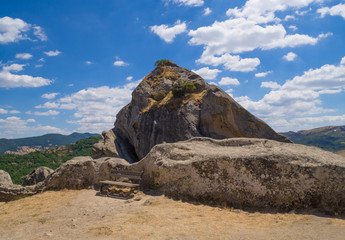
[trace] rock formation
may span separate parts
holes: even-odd
[[[13,184],[11,177],[6,171],[0,169],[0,184]]]
[[[105,131],[102,132],[99,142],[93,145],[92,150],[93,156],[96,158],[109,156],[107,157],[118,157],[119,155],[116,149],[115,143],[116,137],[112,129],[111,130]]]
[[[345,214],[345,158],[317,148],[262,139],[238,138],[219,140],[208,138],[194,138],[183,142],[156,145],[145,158],[136,164],[144,169],[143,180],[147,187],[159,189],[167,195],[203,201],[214,201],[218,203],[227,203],[232,207],[247,208],[287,210],[296,209],[316,209],[327,212]]]
[[[34,170],[29,174],[23,177],[24,181],[23,186],[35,185],[36,184],[45,180],[47,176],[54,172],[55,171],[47,167],[40,167]]]
[[[278,134],[265,123],[251,114],[241,106],[233,100],[230,96],[217,86],[207,84],[200,76],[169,61],[167,61],[163,66],[159,66],[146,76],[132,93],[132,101],[117,114],[114,131],[118,139],[116,141],[117,146],[122,149],[128,149],[127,145],[132,146],[138,159],[142,159],[156,144],[166,142],[170,143],[185,140],[194,137],[209,137],[217,139],[240,137],[271,139],[284,142],[289,142],[288,139]],[[174,87],[183,86],[184,83],[192,83],[196,88],[191,87],[189,92],[183,92],[179,96],[175,96],[173,92]],[[126,158],[129,162],[137,161],[137,159],[128,159],[128,155],[124,151],[119,155]]]
[[[55,170],[53,174],[49,175],[45,181],[45,186],[46,190],[55,190],[67,188],[70,189],[79,189],[86,188],[95,184],[102,180],[108,180],[111,169],[116,168],[122,169],[130,165],[126,160],[118,158],[112,158],[106,157],[95,160],[90,157],[76,157],[68,161]]]

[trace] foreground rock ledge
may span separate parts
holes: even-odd
[[[306,209],[317,209],[325,212],[343,214],[345,213],[345,158],[317,148],[262,139],[235,138],[235,139],[216,140],[208,138],[194,138],[187,141],[169,144],[161,144],[154,147],[151,151],[138,165],[145,169],[144,182],[149,187],[158,188],[167,195],[204,201],[214,201],[228,204],[235,207],[242,208],[273,209],[277,210]]]

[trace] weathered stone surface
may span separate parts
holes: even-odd
[[[271,209],[285,210],[296,209],[316,209],[328,212],[345,214],[345,159],[335,154],[313,147],[261,139],[238,138],[219,140],[208,138],[195,138],[182,142],[161,144],[154,147],[147,156],[135,165],[144,169],[143,181],[147,187],[160,189],[166,194],[182,198],[191,198],[200,201],[208,201],[225,202],[235,207],[244,208]]]
[[[11,184],[13,183],[10,174],[5,171],[0,169],[0,184]]]
[[[51,173],[55,171],[47,167],[40,167],[34,170],[29,174],[25,176],[24,177],[24,181],[23,186],[35,185],[36,184],[45,180],[47,176],[51,174]]]
[[[288,139],[278,134],[264,122],[251,114],[236,102],[230,96],[217,86],[207,84],[200,76],[169,61],[166,66],[157,67],[151,73],[146,76],[132,93],[132,101],[119,112],[116,118],[115,129],[116,136],[124,141],[117,141],[117,145],[122,149],[126,149],[126,144],[130,145],[129,150],[134,148],[135,152],[130,160],[124,152],[119,156],[125,158],[131,162],[142,158],[157,144],[165,142],[176,142],[188,139],[194,137],[208,137],[219,139],[237,137],[260,138],[265,138],[289,143]],[[179,81],[188,81],[193,83],[196,88],[193,93],[187,94],[182,97],[174,97],[171,91],[174,84]],[[136,154],[138,159],[134,159]]]
[[[55,190],[67,188],[68,189],[79,189],[86,188],[102,180],[108,180],[111,169],[116,168],[122,169],[130,165],[127,161],[123,159],[106,157],[97,159],[93,159],[90,157],[75,157],[62,165],[46,178],[45,185],[47,190]]]
[[[94,158],[105,157],[118,157],[119,155],[116,149],[115,143],[116,137],[112,129],[110,129],[110,130],[102,132],[101,137],[98,143],[94,144],[92,147],[92,153]]]
[[[14,200],[33,195],[38,193],[42,191],[44,187],[43,183],[42,182],[38,184],[31,186],[24,186],[12,184],[1,184],[0,182],[0,202],[5,202]]]

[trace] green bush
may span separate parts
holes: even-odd
[[[161,101],[167,94],[165,90],[161,90],[153,94],[153,99],[157,101]]]
[[[181,82],[183,81],[179,81],[172,85],[172,91],[173,95],[175,98],[182,97],[186,94],[188,93],[192,93],[196,88],[194,84],[194,83],[187,81]]]
[[[166,59],[160,59],[162,60],[157,60],[154,65],[157,66],[165,66],[168,62],[168,60]]]

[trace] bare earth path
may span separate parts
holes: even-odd
[[[345,239],[345,219],[302,214],[276,214],[250,213],[245,211],[226,209],[177,201],[161,196],[155,196],[139,194],[136,200],[125,200],[96,196],[95,190],[65,191],[47,192],[34,196],[0,205],[0,239],[113,239],[257,239]]]

